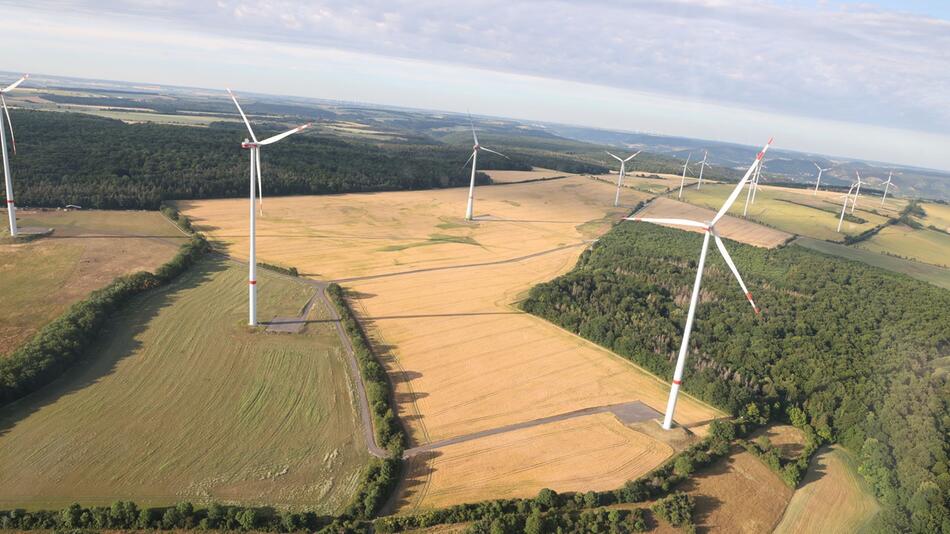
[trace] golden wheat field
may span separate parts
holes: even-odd
[[[267,198],[258,228],[258,259],[297,267],[305,275],[338,282],[350,289],[352,302],[389,369],[395,385],[399,413],[414,445],[596,406],[638,400],[658,411],[664,410],[669,385],[610,353],[512,306],[531,286],[569,271],[587,245],[627,212],[612,207],[614,188],[592,179],[577,176],[556,180],[477,188],[474,222],[463,221],[467,189],[309,197]],[[575,481],[601,470],[593,460],[551,464],[550,472],[525,478],[518,455],[451,455],[453,472],[491,471],[497,474],[491,483],[471,484],[466,493],[452,497],[450,480],[432,474],[427,493],[444,496],[440,505],[491,497],[506,483],[521,494],[533,494],[554,477]],[[236,257],[246,257],[246,201],[240,200],[181,201],[178,206],[204,231]],[[723,414],[686,396],[678,404],[677,421],[685,426],[700,426]],[[569,451],[578,458],[592,457],[598,448],[593,431],[578,430]],[[623,204],[631,206],[647,197],[642,192],[623,190]],[[631,443],[619,456],[635,455],[644,447]],[[475,440],[465,447],[482,446]]]

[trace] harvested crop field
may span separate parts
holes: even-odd
[[[757,533],[770,533],[779,522],[786,507],[792,497],[793,491],[761,461],[748,452],[734,449],[732,455],[695,474],[682,488],[696,499],[695,522],[700,532]]]
[[[303,333],[295,335],[252,333],[246,326],[246,268],[218,258],[208,258],[167,287],[136,297],[115,320],[89,354],[95,355],[46,388],[4,408],[0,424],[0,507],[61,508],[75,501],[85,505],[106,505],[116,500],[133,500],[142,505],[168,505],[179,501],[260,504],[337,513],[349,500],[368,456],[353,399],[340,343],[326,310],[317,304]],[[260,316],[296,315],[315,290],[307,284],[261,271]]]
[[[475,221],[463,221],[466,189],[266,199],[266,216],[259,220],[258,257],[263,261],[295,266],[307,276],[336,280],[349,289],[351,301],[394,379],[399,414],[406,426],[413,446],[586,408],[638,400],[658,411],[664,410],[669,385],[619,357],[512,306],[534,285],[569,271],[590,240],[602,234],[627,212],[612,208],[613,189],[608,185],[582,176],[565,179],[476,188]],[[439,502],[450,504],[456,499],[486,498],[507,482],[510,491],[531,495],[541,489],[540,480],[578,480],[599,469],[594,462],[567,463],[527,480],[521,473],[521,461],[515,456],[495,455],[489,458],[470,456],[453,458],[452,469],[461,472],[489,469],[496,474],[490,485],[453,496],[448,479],[436,478],[428,482],[428,495],[444,495]],[[246,200],[182,201],[178,205],[201,228],[238,257],[246,253]],[[686,396],[678,404],[677,420],[686,426],[701,426],[723,414]],[[646,198],[641,192],[623,190],[623,203],[630,206]],[[465,443],[465,447],[479,447],[478,441]],[[631,445],[629,455],[640,449]]]
[[[806,443],[805,436],[802,431],[791,425],[773,425],[756,431],[750,438],[752,441],[765,437],[778,451],[783,458],[790,459],[794,459],[799,457],[803,451]]]
[[[848,453],[836,446],[819,452],[813,460],[799,488],[792,498],[779,525],[774,532],[778,534],[790,534],[802,532],[845,533],[860,532],[874,517],[880,508],[867,485],[857,472]]]
[[[18,219],[20,227],[54,228],[52,236],[16,244],[0,244],[0,289],[6,305],[0,311],[0,357],[8,355],[43,326],[63,312],[68,306],[109,283],[119,276],[143,270],[151,271],[171,259],[185,240],[185,236],[159,213],[139,211],[91,211],[75,212],[19,210]]]
[[[792,238],[791,234],[731,216],[726,216],[717,223],[716,229],[722,237],[760,247],[773,248],[786,242]],[[712,220],[716,212],[712,210],[666,198],[662,197],[656,199],[636,214],[641,217],[674,218],[685,218],[702,222]],[[702,230],[682,227],[675,227],[683,230],[700,232]]]
[[[490,170],[484,171],[491,178],[494,183],[501,184],[540,180],[570,176],[570,174],[562,171],[540,168],[534,168],[529,171],[497,170]]]

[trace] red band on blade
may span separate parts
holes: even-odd
[[[250,280],[249,283],[251,285],[256,285],[256,280]]]
[[[677,380],[673,380],[673,384],[676,385],[681,385],[681,381]]]
[[[753,300],[753,298],[751,294],[751,292],[747,292],[746,295],[747,299],[751,301]]]

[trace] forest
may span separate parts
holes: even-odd
[[[163,200],[233,197],[248,195],[248,153],[239,147],[248,132],[238,123],[216,123],[206,128],[145,123],[127,124],[121,121],[81,114],[19,110],[16,117],[17,154],[11,158],[17,206],[56,207],[74,204],[89,208],[118,209],[158,209]],[[317,194],[454,187],[468,185],[471,171],[463,165],[470,154],[470,147],[441,144],[437,141],[374,144],[306,131],[285,142],[266,147],[262,152],[263,196]],[[605,168],[568,157],[537,155],[511,147],[509,160],[498,157],[479,158],[479,169],[529,170],[533,164],[567,172],[603,172]],[[255,132],[262,138],[287,128],[264,123]],[[487,175],[479,171],[476,182],[483,184],[491,182]]]
[[[734,414],[748,415],[749,410],[762,411],[764,419],[781,420],[805,418],[823,440],[841,443],[857,456],[860,471],[876,492],[884,510],[878,517],[878,530],[892,532],[950,532],[950,478],[947,435],[950,428],[950,392],[947,369],[950,364],[950,292],[863,264],[792,246],[769,250],[729,242],[728,247],[763,313],[755,316],[720,256],[709,253],[683,385],[690,393]],[[702,235],[645,224],[622,223],[584,254],[573,272],[533,288],[521,307],[638,363],[660,377],[670,377],[682,333]]]

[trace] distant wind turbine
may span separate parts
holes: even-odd
[[[505,155],[490,149],[479,144],[474,125],[470,115],[470,123],[472,131],[474,143],[472,154],[465,164],[466,166],[470,160],[472,163],[471,176],[469,192],[465,220],[473,220],[473,215],[474,193],[477,159],[478,152],[482,150],[510,159]]]
[[[683,168],[680,187],[679,190],[678,198],[681,198],[685,181],[685,179],[689,163],[691,157],[691,153],[689,153],[686,161],[683,166]]]
[[[754,204],[755,196],[757,189],[761,168],[765,165],[762,161],[756,168],[753,176],[749,183],[749,187],[747,191],[747,196],[743,212],[743,217],[747,217],[747,212],[750,205]]]
[[[858,171],[855,171],[857,178],[856,188],[854,197],[852,200],[852,204],[850,213],[853,214],[859,197],[862,183],[861,177]]]
[[[10,116],[5,100],[4,95],[17,87],[27,79],[30,75],[26,74],[15,82],[0,90],[0,102],[3,108],[3,114],[0,114],[0,145],[2,145],[2,154],[5,185],[6,201],[10,235],[15,237],[18,233],[16,222],[16,211],[13,194],[12,173],[10,166],[4,126],[3,123],[5,118],[10,131],[13,153],[16,154],[16,147],[14,133]]]
[[[700,170],[697,185],[697,191],[701,188],[703,177],[703,173],[704,169],[707,164],[708,151],[704,151],[704,157],[700,164]]]
[[[814,191],[814,195],[817,195],[820,183],[821,177],[823,172],[832,169],[830,168],[821,168],[817,163],[813,162],[818,171],[818,174]]]
[[[837,232],[840,233],[846,209],[848,204],[848,200],[851,198],[851,194],[857,184],[852,184],[849,190],[847,195],[845,195],[840,216],[839,221],[837,228]]]
[[[884,193],[882,198],[881,207],[883,207],[886,199],[889,188],[891,184],[892,178],[892,171],[889,171],[889,176],[887,182],[885,182],[885,188]]]
[[[672,426],[674,412],[687,356],[690,336],[700,292],[705,261],[711,235],[715,241],[718,249],[737,280],[741,289],[752,306],[756,314],[760,312],[738,271],[717,231],[715,226],[725,215],[736,200],[742,189],[749,181],[754,171],[760,165],[764,155],[772,143],[771,138],[756,158],[743,177],[712,220],[707,223],[684,219],[674,219],[631,217],[626,220],[700,228],[705,232],[682,340],[678,355],[669,398],[662,428],[669,430]]]
[[[257,326],[256,271],[256,222],[255,199],[255,180],[256,180],[260,197],[260,209],[263,216],[262,201],[262,185],[261,170],[260,147],[274,143],[309,127],[310,123],[295,128],[261,141],[258,141],[250,124],[235,96],[230,89],[227,89],[241,116],[251,136],[251,140],[246,139],[241,143],[241,147],[249,150],[250,158],[249,228],[250,245],[249,246],[249,326]]]
[[[619,206],[619,198],[622,185],[623,179],[625,175],[625,164],[629,161],[636,157],[642,151],[638,151],[638,152],[632,155],[625,159],[623,159],[609,152],[605,152],[609,155],[620,162],[620,171],[618,179],[616,193],[615,197],[614,206],[615,207]]]

